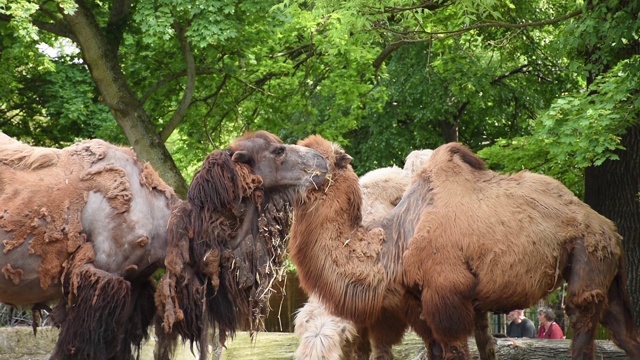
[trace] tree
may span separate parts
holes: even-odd
[[[469,0],[397,1],[389,4],[370,0],[266,1],[188,0],[37,1],[19,0],[0,2],[1,72],[0,123],[4,129],[37,144],[58,144],[96,135],[115,141],[128,141],[143,159],[149,160],[182,195],[186,188],[183,178],[198,168],[203,155],[244,131],[259,128],[275,132],[288,143],[315,132],[341,143],[356,159],[354,165],[360,174],[373,168],[401,163],[410,149],[432,147],[455,139],[480,151],[497,170],[514,171],[526,168],[559,178],[596,209],[618,223],[627,247],[629,274],[639,273],[640,248],[637,171],[638,115],[638,5],[632,1],[575,2]],[[80,52],[51,58],[36,49],[42,42],[59,49],[71,48],[59,39],[68,39]],[[640,277],[630,276],[630,285],[636,305],[636,318],[640,320]],[[115,118],[119,131],[108,119]]]
[[[54,2],[46,2],[42,5],[25,2],[18,2],[7,6],[0,19],[7,21],[15,20],[16,26],[24,31],[28,31],[29,27],[25,23],[31,23],[40,29],[72,40],[81,51],[83,60],[89,69],[93,80],[101,95],[101,102],[106,104],[131,145],[142,160],[149,161],[169,184],[180,194],[186,194],[186,184],[160,137],[130,86],[118,61],[118,50],[123,37],[123,31],[130,15],[131,3],[126,1],[115,2],[107,14],[98,14],[106,17],[105,23],[101,26],[96,15],[88,4],[79,1],[75,3],[65,2],[59,6]],[[35,30],[29,34],[37,39]]]
[[[2,49],[3,62],[11,75],[17,67],[28,69],[28,76],[12,76],[1,108],[6,109],[5,120],[13,123],[59,123],[50,116],[68,112],[55,109],[70,107],[46,100],[38,106],[39,117],[25,110],[26,104],[16,101],[35,76],[51,76],[51,72],[37,72],[39,62],[53,68],[72,67],[92,80],[96,89],[94,96],[84,98],[83,104],[90,104],[103,120],[105,113],[112,115],[127,140],[141,158],[150,162],[176,191],[184,195],[186,186],[178,167],[184,170],[187,178],[211,149],[223,146],[232,138],[247,130],[260,128],[270,130],[291,141],[318,130],[337,140],[342,132],[355,126],[355,112],[347,113],[344,109],[358,108],[362,94],[371,91],[373,74],[366,75],[364,69],[370,69],[373,54],[344,45],[345,28],[338,26],[339,21],[310,19],[296,7],[273,1],[248,1],[240,3],[223,0],[183,1],[144,1],[115,0],[104,3],[87,0],[43,1],[18,0],[0,5],[0,29],[16,42],[10,50]],[[37,144],[65,143],[90,135],[108,135],[107,140],[119,139],[110,126],[88,126],[93,112],[81,115],[83,133],[67,121],[56,132],[75,135],[62,139],[46,139],[13,125],[11,131]],[[35,48],[45,43],[54,48],[69,48],[59,39],[69,39],[79,52],[74,57],[49,59]],[[20,56],[27,49],[31,56]],[[331,102],[313,100],[332,98]]]
[[[584,14],[568,26],[561,41],[567,51],[567,57],[571,58],[570,69],[582,74],[583,87],[557,98],[548,111],[542,114],[530,137],[502,143],[484,154],[493,159],[501,158],[510,170],[529,163],[531,158],[537,158],[549,172],[564,180],[585,181],[577,188],[585,201],[597,211],[615,222],[624,240],[626,258],[629,281],[628,285],[633,301],[636,322],[640,324],[640,277],[636,276],[640,271],[640,197],[639,148],[640,139],[638,109],[640,102],[640,79],[637,74],[640,69],[640,51],[638,33],[638,23],[639,4],[632,1],[607,1],[603,2],[585,2],[583,8]],[[538,154],[528,159],[508,159],[498,153],[505,147],[526,154]]]

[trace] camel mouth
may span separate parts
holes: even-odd
[[[328,172],[326,171],[314,170],[309,170],[310,175],[310,188],[316,190],[320,190],[320,189],[324,183],[327,177]]]

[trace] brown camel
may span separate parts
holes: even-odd
[[[308,302],[296,312],[295,325],[295,332],[300,342],[295,354],[295,359],[369,359],[371,350],[366,328],[359,329],[361,334],[357,334],[356,326],[353,322],[330,314],[317,296],[310,294]],[[374,224],[384,218],[400,201],[411,181],[411,176],[431,157],[432,149],[413,150],[405,159],[405,164],[402,169],[395,166],[381,168],[370,171],[360,177],[359,182],[362,193],[363,204],[362,208],[363,225]],[[378,352],[391,350],[378,349]]]
[[[376,228],[366,229],[361,224],[361,196],[356,177],[350,166],[351,158],[337,146],[314,135],[300,143],[319,151],[330,163],[326,182],[317,190],[310,190],[294,207],[295,219],[291,233],[290,248],[303,288],[314,291],[332,312],[358,323],[370,324],[370,333],[375,343],[396,344],[409,324],[422,337],[429,350],[429,359],[470,359],[467,338],[474,333],[482,359],[495,359],[494,341],[488,331],[488,311],[505,311],[528,307],[557,287],[562,279],[569,283],[566,310],[570,317],[574,334],[572,349],[573,359],[594,359],[594,338],[597,322],[603,323],[615,341],[632,359],[640,358],[640,336],[632,316],[629,296],[625,289],[626,278],[622,243],[613,223],[589,208],[558,182],[548,177],[527,172],[506,176],[487,170],[482,160],[460,144],[452,143],[437,148],[428,163],[418,173],[400,203]],[[391,359],[392,354],[375,353],[376,359]],[[514,248],[522,253],[513,255]]]
[[[232,334],[242,323],[242,315],[252,324],[264,311],[264,291],[280,263],[283,235],[272,230],[279,226],[278,221],[288,221],[288,214],[278,213],[293,196],[290,192],[323,180],[326,165],[323,158],[313,150],[294,145],[283,145],[275,136],[265,132],[258,132],[238,139],[226,150],[216,151],[209,156],[191,186],[188,201],[181,201],[149,165],[140,163],[130,149],[115,146],[100,140],[89,140],[61,149],[31,147],[0,133],[0,238],[4,247],[0,257],[0,301],[20,307],[32,306],[35,311],[57,302],[52,317],[61,330],[51,359],[128,359],[137,353],[155,314],[154,299],[155,288],[150,277],[155,270],[164,266],[166,254],[180,254],[192,260],[182,265],[181,271],[192,275],[208,286],[207,296],[212,286],[219,291],[204,301],[200,298],[177,297],[172,308],[184,317],[169,318],[163,311],[165,326],[169,321],[192,326],[192,334],[197,334],[205,324],[216,324],[224,334]],[[187,207],[192,214],[203,211],[208,213],[201,217],[211,229],[188,233],[205,246],[196,246],[183,234],[175,235],[177,224],[167,224]],[[178,334],[197,343],[201,350],[208,348],[205,336],[194,338],[178,330],[167,336],[158,357],[167,358]],[[191,285],[162,283],[155,300],[162,304],[167,292],[181,295],[184,289],[193,290]],[[207,317],[194,319],[193,311],[204,313]],[[255,282],[249,281],[247,272],[255,274]],[[171,268],[171,274],[183,275]],[[257,223],[265,227],[257,230]],[[179,277],[190,282],[190,277]]]

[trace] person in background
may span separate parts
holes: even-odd
[[[538,311],[539,326],[538,333],[538,338],[543,339],[563,339],[564,335],[561,328],[559,326],[555,321],[555,315],[552,309],[548,308],[539,308]]]
[[[524,310],[512,310],[507,316],[510,322],[507,326],[506,333],[507,337],[514,338],[534,338],[536,334],[534,325],[532,321],[524,316]]]

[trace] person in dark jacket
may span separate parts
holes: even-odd
[[[532,321],[524,316],[524,310],[518,309],[510,312],[507,316],[510,322],[507,326],[506,335],[512,338],[534,338],[536,333],[534,325]]]

